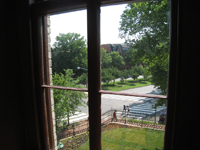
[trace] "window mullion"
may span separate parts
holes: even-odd
[[[90,142],[90,149],[93,150],[101,150],[101,96],[100,89],[101,85],[100,78],[100,0],[88,0],[87,5],[87,15],[88,45],[88,88],[89,108],[89,114]]]

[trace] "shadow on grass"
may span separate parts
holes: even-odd
[[[128,83],[132,84],[130,83],[134,83],[136,82],[132,80],[128,80]]]
[[[117,87],[117,85],[115,84],[109,84],[107,85],[101,85],[101,89],[104,90],[109,90],[109,88]]]
[[[118,85],[125,85],[127,83],[118,83]]]

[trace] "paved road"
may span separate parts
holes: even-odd
[[[101,106],[102,112],[103,113],[111,109],[123,109],[123,105],[128,105],[130,108],[131,111],[133,105],[134,106],[136,104],[140,104],[142,105],[140,107],[142,111],[143,107],[145,109],[148,107],[150,112],[151,111],[153,111],[147,105],[151,105],[152,107],[152,104],[148,104],[147,101],[152,100],[151,98],[137,97],[131,96],[127,96],[108,94],[102,94],[101,98],[102,98]],[[154,88],[153,84],[148,86],[131,89],[120,91],[119,92],[133,93],[154,94],[159,94],[160,92],[158,89]],[[74,121],[78,119],[79,117],[80,119],[87,118],[88,116],[88,107],[79,107],[79,109],[81,112],[77,114],[79,115],[73,116],[72,116],[71,120],[75,119]],[[141,104],[143,104],[143,103],[147,103],[146,104],[146,106]],[[87,102],[87,99],[84,99],[85,102]]]

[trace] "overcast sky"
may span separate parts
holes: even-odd
[[[60,33],[65,33],[72,32],[79,33],[82,37],[83,35],[87,41],[87,13],[86,9],[81,11],[72,12],[58,15],[53,15],[50,17],[51,21],[51,45],[56,41],[55,39],[59,34]],[[120,16],[125,8],[125,4],[121,5],[117,5],[111,6],[101,7],[101,44],[116,43],[124,43],[124,39],[120,39],[119,36],[119,32],[118,28],[120,27],[119,23],[120,19]]]

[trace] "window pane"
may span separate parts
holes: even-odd
[[[88,102],[87,93],[75,91],[68,90],[52,89],[51,88],[52,97],[54,114],[55,114],[54,119],[55,120],[54,129],[56,132],[57,139],[58,143],[57,142],[58,147],[60,146],[64,146],[64,149],[78,149],[81,145],[86,143],[89,139],[89,130],[88,113],[87,100]]]
[[[148,2],[136,3],[129,4],[101,7],[101,72],[102,90],[115,91],[120,91],[133,88],[139,87],[152,85],[156,87],[147,93],[150,94],[156,94],[167,95],[168,70],[169,50],[169,18],[170,14],[169,7],[169,1],[157,0]],[[139,90],[139,94],[140,93],[146,94],[147,92]]]
[[[87,87],[87,23],[86,10],[82,10],[82,11],[73,12],[55,15],[51,15],[50,17],[51,23],[51,47],[52,63],[53,81],[53,85],[58,86],[74,87],[85,88]],[[61,83],[62,82],[57,82],[57,80],[62,73],[66,78],[66,80]]]
[[[153,1],[138,3],[101,7],[101,79],[102,83],[101,90],[116,91],[126,93],[153,94],[166,95],[167,93],[169,48],[169,20],[170,12],[169,1],[159,0],[153,0]],[[102,94],[101,109],[102,107],[102,149],[163,149],[164,135],[166,112],[166,99],[161,99],[107,94]]]
[[[50,79],[52,79],[50,84],[56,86],[61,86],[79,88],[87,88],[87,40],[87,26],[86,9],[81,11],[73,12],[50,16],[51,26],[50,24],[51,32],[51,43],[50,64]],[[88,141],[89,137],[88,106],[88,97],[86,92],[81,92],[69,90],[51,89],[51,93],[53,114],[55,122],[54,125],[54,129],[57,139],[58,143],[56,144],[58,149],[64,147],[64,149],[77,149],[83,144]]]

